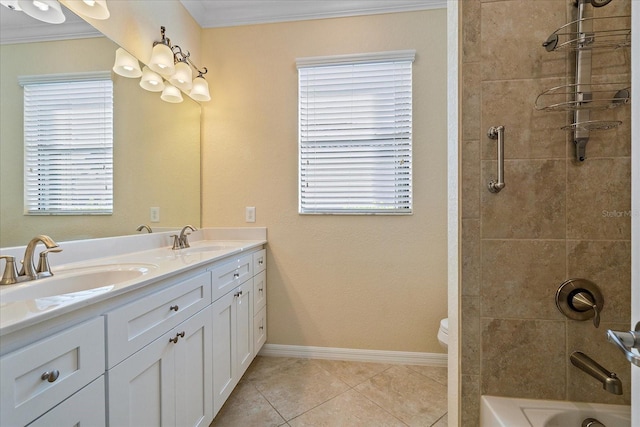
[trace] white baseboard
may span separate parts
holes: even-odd
[[[264,344],[258,355],[265,356],[320,359],[383,363],[392,364],[400,364],[447,367],[447,354],[374,350],[320,347],[268,344]]]

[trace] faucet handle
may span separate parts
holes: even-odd
[[[0,257],[0,259],[5,259],[6,262],[4,272],[0,281],[0,285],[6,285],[15,284],[18,280],[17,281],[18,273],[17,268],[15,262],[15,257],[11,256],[4,255]]]
[[[173,243],[172,250],[176,250],[181,249],[181,243],[180,239],[178,235],[172,235],[169,237],[173,238]]]
[[[39,260],[36,272],[39,278],[53,276],[50,265],[48,259],[48,253],[52,252],[53,253],[58,253],[63,250],[60,248],[50,248],[52,249],[47,249],[41,252],[39,256]]]

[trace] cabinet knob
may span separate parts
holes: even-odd
[[[264,262],[261,258],[258,262],[259,265],[263,265]]]
[[[41,375],[41,380],[46,380],[51,383],[56,381],[58,379],[59,375],[60,374],[58,370],[54,370],[45,372]]]
[[[234,297],[238,297],[242,295],[243,293],[243,291],[240,291],[234,294]]]
[[[172,305],[171,307],[170,305],[170,310],[178,312],[177,311],[179,310],[179,306],[177,305]]]
[[[234,279],[235,279],[239,278],[240,274],[237,272],[233,274]]]
[[[259,326],[259,330],[263,330],[264,328],[264,326]]]

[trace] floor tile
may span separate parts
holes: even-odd
[[[396,418],[359,393],[352,389],[330,400],[290,421],[289,424],[292,427],[304,427],[308,426],[321,427],[368,427],[372,426],[381,427],[402,427],[407,426]]]
[[[446,367],[427,366],[415,365],[408,365],[407,367],[412,370],[434,380],[442,385],[447,386],[448,376],[448,368]]]
[[[239,426],[256,427],[274,427],[285,425],[285,421],[278,413],[260,393],[252,383],[246,380],[241,380],[210,426],[211,427],[235,427]]]
[[[404,366],[394,366],[379,374],[354,388],[356,390],[410,426],[430,426],[440,419],[447,411],[447,390],[445,386]]]
[[[314,360],[298,359],[291,363],[284,363],[273,368],[265,378],[254,377],[251,382],[269,402],[287,421],[319,405],[344,392],[350,388],[347,384],[320,367]]]
[[[331,374],[342,380],[350,386],[354,387],[391,367],[393,365],[374,363],[357,362],[334,360],[316,360],[316,363]]]

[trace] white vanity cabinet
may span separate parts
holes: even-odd
[[[265,250],[263,249],[252,254],[234,259],[213,269],[214,298],[217,290],[222,296],[214,300],[213,306],[214,326],[213,330],[214,350],[213,360],[214,390],[214,416],[217,414],[253,360],[259,349],[255,344],[256,322],[254,314],[256,305],[263,307],[266,303],[266,282],[264,278],[266,263]],[[260,331],[266,339],[266,322]],[[255,287],[256,279],[260,281],[260,287]],[[259,276],[253,276],[257,270]],[[227,293],[220,292],[223,288]],[[256,289],[261,289],[257,294]]]
[[[108,413],[109,425],[134,427],[146,425],[193,426],[207,426],[213,418],[212,365],[212,343],[211,276],[208,272],[178,283],[167,289],[128,304],[107,314],[108,355],[115,355],[108,361],[119,361],[122,354],[121,348],[131,348],[133,353],[107,371],[108,391]],[[203,309],[177,325],[178,313],[189,313],[196,308]]]
[[[24,426],[64,401],[103,374],[105,365],[104,328],[103,318],[99,317],[75,326],[29,345],[21,349],[0,357],[0,385],[1,389],[0,410],[0,426]],[[95,409],[98,425],[105,425],[105,419],[100,420],[100,413],[104,411],[104,387],[96,393],[101,393],[100,399],[92,403]],[[57,419],[61,421],[60,425],[76,425],[74,415],[63,411]]]

